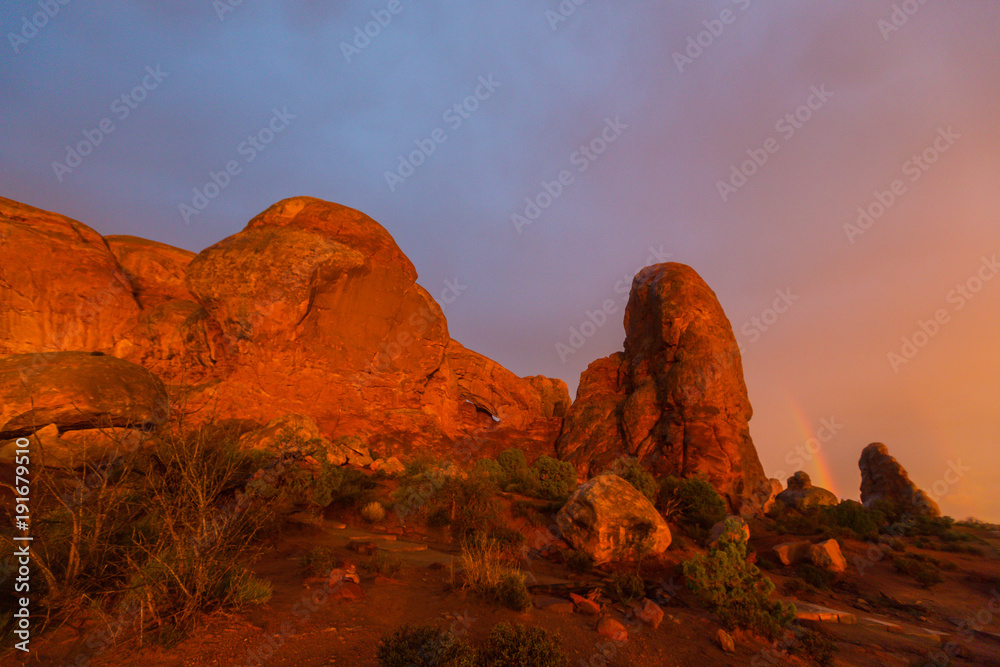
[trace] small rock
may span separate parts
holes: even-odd
[[[373,555],[378,549],[377,545],[373,542],[350,541],[346,546],[348,550],[350,550],[363,555]]]
[[[799,563],[808,555],[811,544],[808,542],[800,541],[798,542],[788,542],[776,545],[773,549],[775,551],[783,565],[793,565]]]
[[[735,653],[735,643],[733,638],[724,630],[720,628],[717,632],[716,636],[716,640],[722,650],[728,653]]]
[[[365,594],[364,590],[359,584],[349,581],[342,581],[339,585],[335,586],[331,589],[331,598],[349,601],[361,600],[365,598]]]
[[[600,605],[594,601],[572,593],[570,596],[578,612],[587,615],[598,615],[601,611]]]
[[[597,624],[597,631],[600,635],[608,638],[616,642],[623,643],[627,641],[628,637],[627,631],[623,625],[609,616],[602,616]]]
[[[841,551],[839,544],[836,539],[829,539],[822,542],[810,546],[808,552],[809,558],[813,564],[834,573],[842,573],[846,571],[847,567],[847,561]]]
[[[660,625],[664,617],[664,613],[660,606],[648,599],[643,599],[643,601],[637,604],[633,609],[635,617],[655,629]]]
[[[572,602],[557,598],[539,596],[534,598],[534,607],[555,613],[564,614],[572,614],[574,611],[574,606]]]

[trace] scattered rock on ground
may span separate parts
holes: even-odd
[[[779,544],[773,547],[780,560],[783,565],[793,565],[797,564],[807,557],[809,553],[810,543],[805,541],[798,541],[794,542],[788,542]]]
[[[598,634],[619,643],[623,643],[627,641],[628,635],[626,628],[619,622],[609,616],[604,616],[599,619],[596,627]]]
[[[728,653],[735,653],[735,642],[731,635],[721,628],[716,632],[716,641],[722,650]]]
[[[587,615],[598,615],[601,611],[601,606],[596,602],[588,598],[571,593],[570,596],[577,612]]]
[[[842,573],[846,571],[847,567],[847,561],[841,551],[839,544],[836,539],[829,539],[819,543],[809,546],[809,559],[815,565],[834,573]]]
[[[659,626],[664,617],[664,613],[661,607],[651,600],[645,598],[633,607],[633,613],[636,618],[655,629]]]

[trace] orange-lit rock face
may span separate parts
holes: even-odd
[[[195,253],[165,244],[133,236],[120,235],[104,237],[106,242],[128,278],[140,306],[148,308],[170,300],[194,301],[185,284],[185,274],[187,266],[194,257]]]
[[[922,515],[936,517],[942,515],[937,503],[911,481],[907,472],[899,462],[888,453],[888,448],[883,443],[871,443],[862,452],[859,462],[861,477],[860,491],[862,503],[868,507],[880,500],[893,504],[897,510],[906,515]]]
[[[385,229],[363,213],[335,204],[305,197],[281,201],[254,218],[244,230],[204,250],[189,265],[186,283],[209,317],[220,326],[234,370],[201,395],[233,415],[266,421],[278,411],[311,415],[330,436],[361,434],[377,454],[386,456],[420,449],[476,457],[495,452],[503,439],[513,446],[520,440],[529,451],[551,452],[569,401],[564,382],[542,378],[522,378],[451,340],[443,313],[431,296],[416,283],[416,271]]]
[[[748,430],[752,411],[747,395],[739,350],[730,324],[713,292],[693,269],[682,264],[668,263],[646,267],[634,279],[625,317],[625,352],[591,366],[580,379],[583,388],[572,408],[558,446],[560,453],[593,472],[620,454],[634,455],[660,475],[670,474],[687,477],[703,474],[736,510],[753,492],[768,484]]]
[[[264,424],[286,413],[312,417],[327,437],[358,436],[380,457],[427,450],[466,461],[520,445],[530,454],[552,453],[570,399],[564,382],[541,377],[520,378],[492,361],[452,341],[441,308],[416,281],[415,269],[382,226],[356,209],[301,196],[275,204],[249,222],[245,229],[195,255],[163,244],[132,237],[102,237],[78,222],[6,200],[0,201],[0,234],[3,240],[0,279],[0,355],[49,350],[99,350],[146,367],[178,392],[182,386],[192,419],[250,419]]]
[[[110,351],[130,326],[139,312],[130,282],[102,237],[89,227],[72,219],[0,197],[0,355],[20,353],[65,350]]]

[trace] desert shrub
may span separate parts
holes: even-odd
[[[435,528],[447,526],[451,523],[451,518],[447,509],[442,506],[438,506],[430,512],[427,518],[427,523],[428,527]]]
[[[893,558],[893,564],[897,572],[911,577],[922,587],[928,589],[943,581],[937,565],[933,562],[928,562],[924,559],[920,559],[914,556],[897,556]]]
[[[579,551],[573,550],[569,554],[566,560],[567,567],[571,570],[578,573],[588,573],[592,571],[594,563],[592,559],[585,553]]]
[[[688,588],[698,595],[718,615],[724,626],[747,628],[772,640],[780,634],[782,627],[794,620],[795,610],[793,606],[770,600],[770,595],[774,590],[774,585],[747,557],[746,544],[738,541],[724,541],[710,548],[706,555],[699,555],[683,563],[682,567]]]
[[[623,604],[630,604],[645,597],[645,583],[641,577],[631,572],[625,571],[617,571],[611,575],[610,579],[607,585],[607,591],[611,598]]]
[[[869,510],[860,503],[852,500],[844,500],[836,505],[823,508],[824,517],[828,523],[837,526],[850,530],[857,539],[872,540],[877,539],[879,528],[887,524],[885,516],[880,512]]]
[[[656,502],[660,487],[653,475],[647,471],[637,459],[632,457],[624,457],[615,461],[607,471],[621,477],[649,499],[652,504]]]
[[[511,505],[511,511],[513,516],[525,519],[534,526],[543,526],[548,524],[549,520],[532,501],[518,500]]]
[[[491,631],[487,639],[478,652],[477,665],[484,667],[502,665],[506,667],[569,667],[569,658],[560,644],[541,628],[526,628],[519,624],[498,623]]]
[[[953,518],[947,516],[943,517],[916,516],[906,527],[906,536],[930,536],[942,538],[946,535],[952,534],[952,527],[955,523]]]
[[[531,494],[549,500],[566,500],[576,486],[576,471],[572,463],[556,459],[543,454],[534,463],[531,469],[532,485]]]
[[[379,575],[391,578],[398,574],[402,567],[402,560],[399,555],[382,549],[378,549],[367,559],[361,563],[361,568],[371,575]]]
[[[484,458],[476,461],[473,469],[473,473],[479,475],[490,478],[495,481],[502,480],[505,476],[505,470],[501,464],[496,460],[489,458]]]
[[[836,650],[836,644],[827,636],[815,630],[803,628],[796,636],[796,640],[789,648],[789,652],[793,654],[801,653],[806,655],[821,667],[831,667],[834,663],[834,654]]]
[[[496,462],[506,475],[511,476],[515,475],[520,472],[526,470],[528,466],[526,456],[522,450],[515,448],[510,448],[499,453],[496,458]]]
[[[431,626],[417,626],[405,625],[390,636],[384,636],[379,642],[376,654],[380,667],[472,667],[476,664],[475,659],[476,653],[471,646],[451,633]]]
[[[800,578],[812,587],[823,590],[829,590],[836,577],[835,575],[824,568],[806,562],[802,562],[797,567],[797,573]]]
[[[334,566],[337,560],[334,550],[328,547],[313,547],[304,556],[301,561],[301,566],[304,572],[308,576],[326,576]]]
[[[682,523],[686,523],[708,529],[726,517],[728,510],[726,503],[710,483],[701,478],[679,479],[671,475],[663,481],[657,501],[657,507],[667,507],[674,498],[678,504]]]
[[[501,602],[506,605],[508,601],[519,605],[520,591],[523,587],[526,596],[525,578],[516,565],[516,557],[509,547],[484,536],[479,536],[462,547],[459,560],[464,584],[485,599]],[[519,583],[511,580],[516,579]]]
[[[504,576],[500,579],[494,592],[494,597],[502,606],[515,611],[522,612],[531,607],[532,599],[527,587],[524,575],[511,573]]]
[[[372,501],[361,508],[361,516],[367,521],[371,523],[376,523],[383,520],[385,517],[385,510],[380,502],[376,501]]]

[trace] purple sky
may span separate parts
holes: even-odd
[[[383,224],[418,268],[421,283],[437,297],[451,284],[445,309],[453,338],[521,373],[565,378],[572,391],[588,362],[622,348],[624,295],[618,292],[638,267],[668,259],[692,265],[717,292],[741,343],[754,418],[751,429],[767,474],[784,478],[800,468],[841,496],[858,498],[858,456],[867,443],[881,440],[949,515],[1000,521],[1000,279],[994,258],[1000,259],[1000,4],[980,1],[784,3],[755,1],[616,3],[587,0],[563,20],[557,2],[287,2],[282,9],[245,2],[220,15],[224,1],[69,3],[47,18],[36,2],[15,0],[0,8],[3,33],[0,195],[75,217],[103,234],[136,234],[196,251],[240,230],[259,211],[285,196],[312,195],[361,209]],[[614,312],[584,340],[570,338],[610,298]],[[194,196],[231,162],[233,174],[210,201]],[[97,146],[77,164],[65,147],[92,141]],[[431,154],[387,179],[420,144]],[[862,206],[881,216],[853,229]],[[185,220],[180,207],[208,204]],[[920,345],[904,351],[904,336]]]

